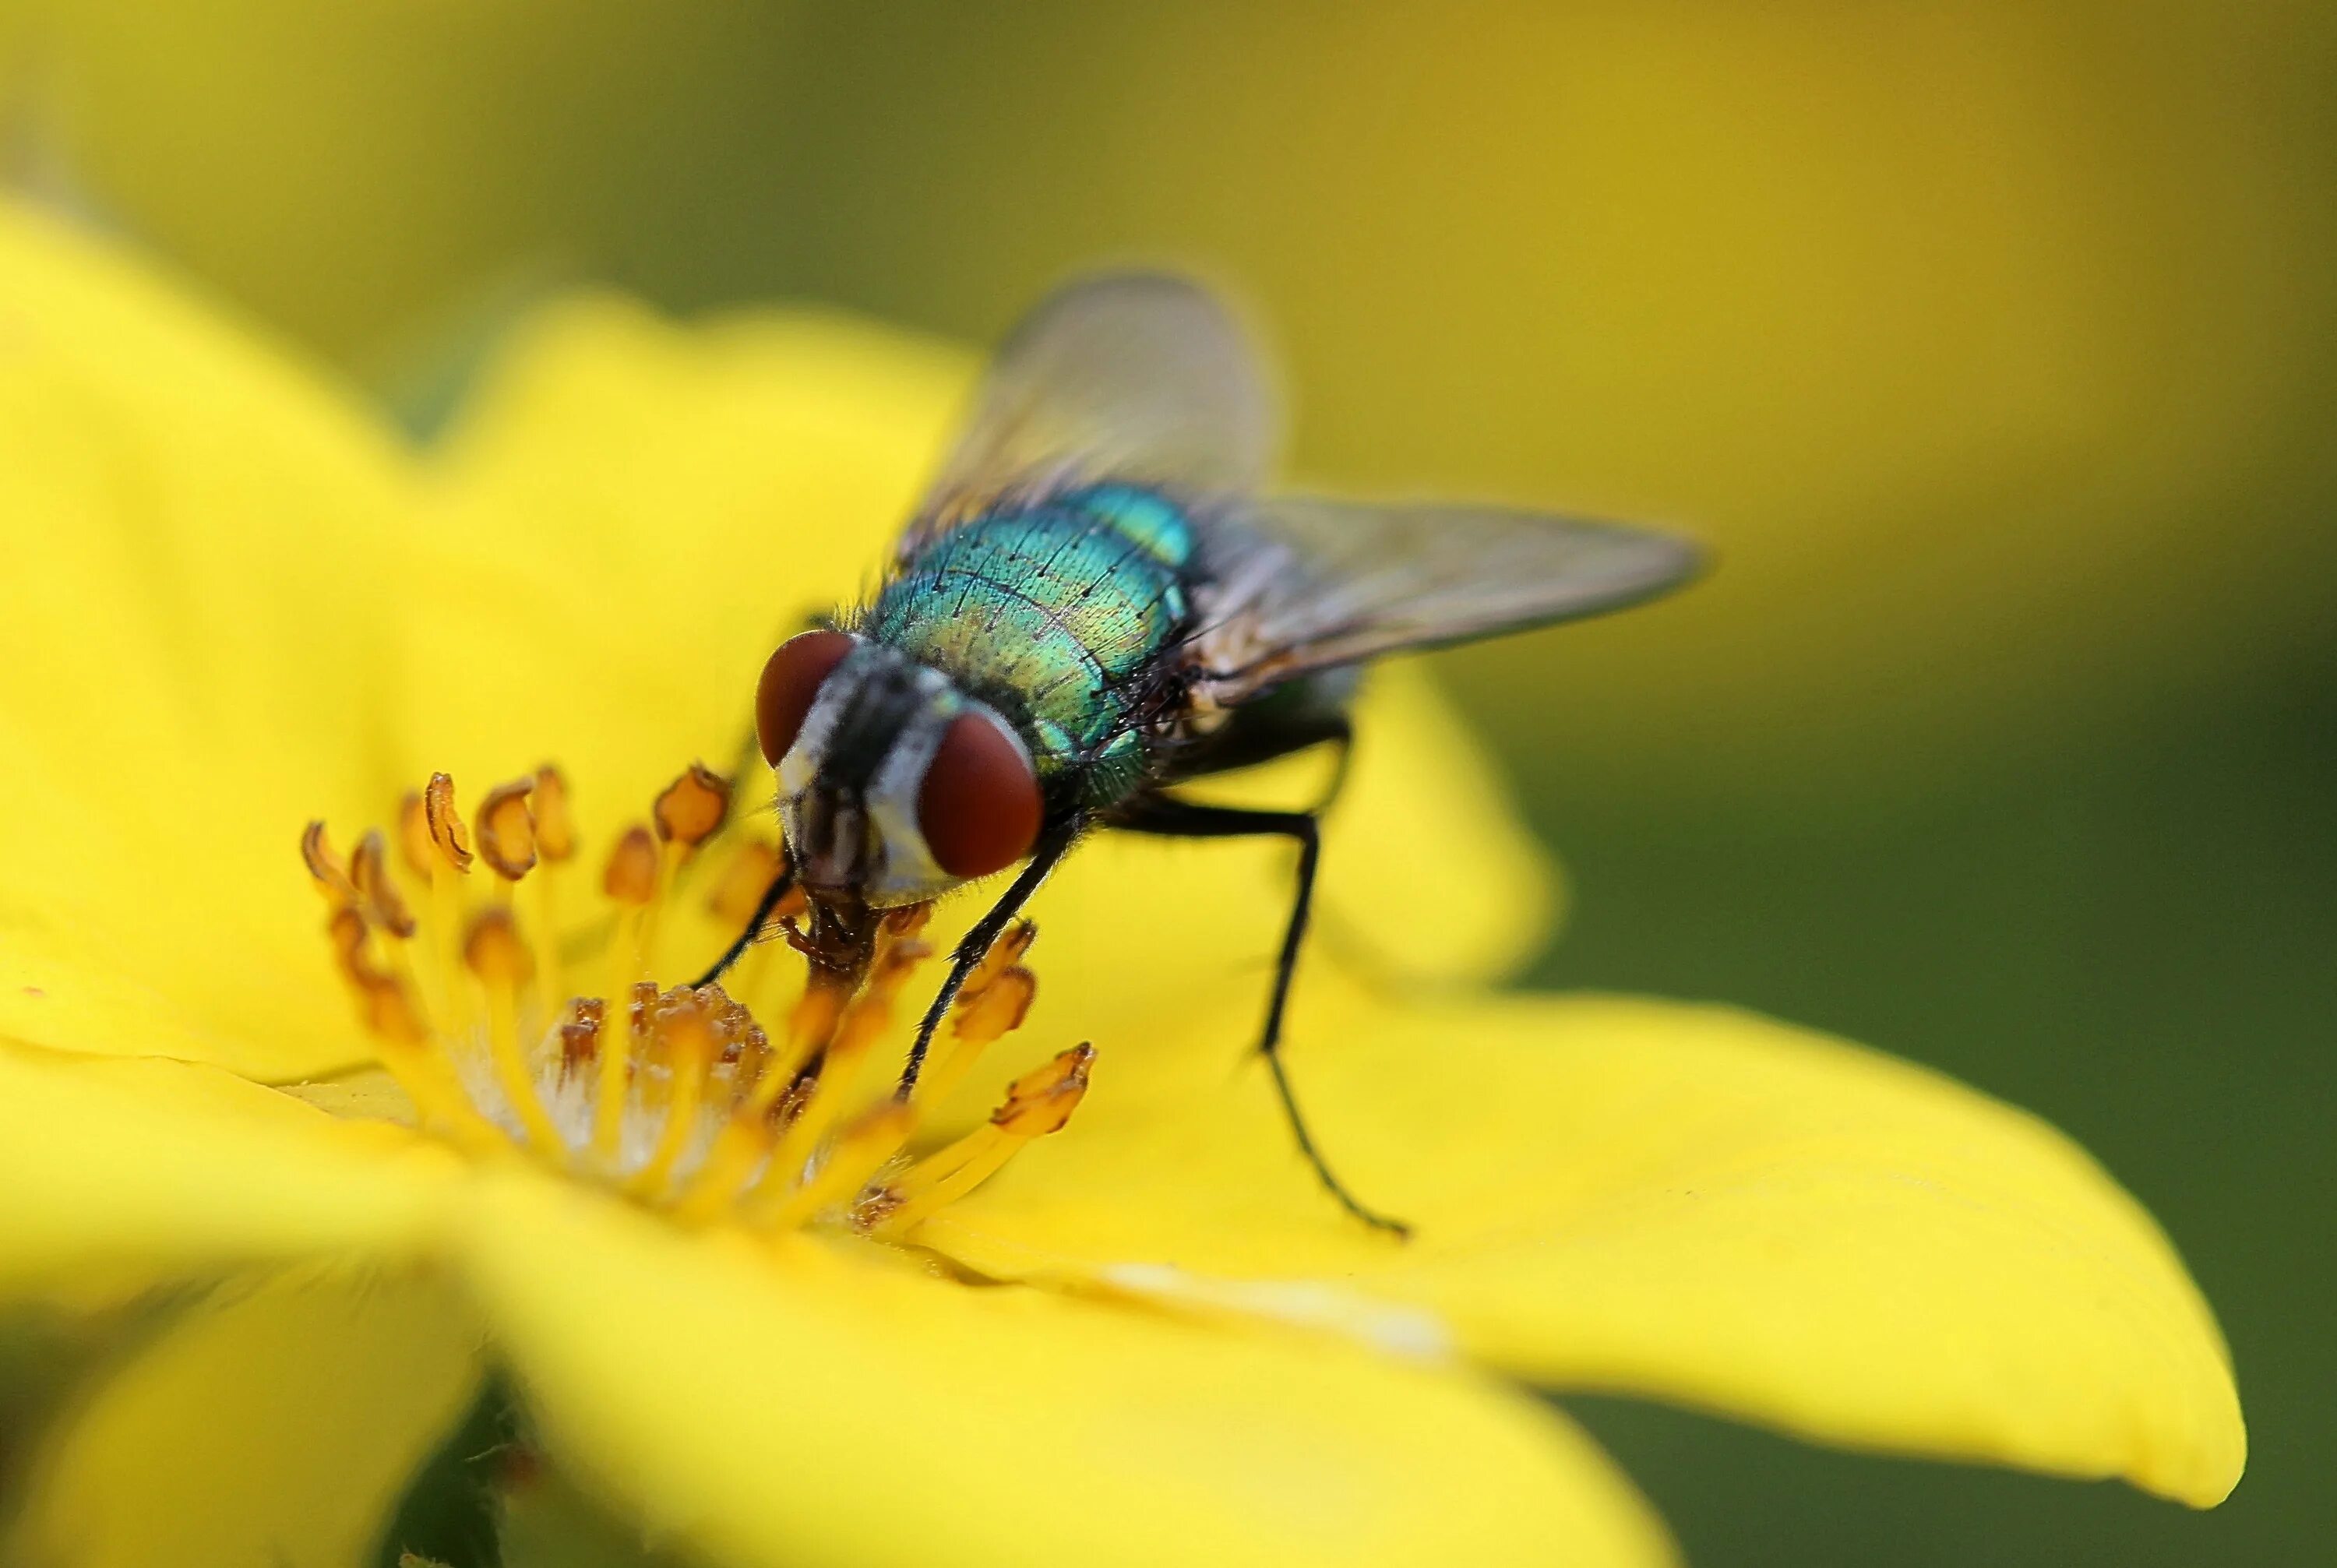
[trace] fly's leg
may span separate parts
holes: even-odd
[[[1044,829],[1025,867],[1003,894],[960,941],[953,951],[949,972],[921,1022],[895,1091],[895,1098],[905,1102],[913,1093],[937,1028],[967,979],[1053,868],[1064,858],[1085,825],[1085,818],[1076,814]]]
[[[692,984],[699,988],[716,983],[740,959],[758,936],[779,903],[796,885],[794,867],[790,863],[780,869],[760,898],[740,934],[706,972]]]
[[[1312,812],[1242,809],[1199,805],[1159,794],[1141,798],[1114,818],[1113,826],[1159,837],[1198,838],[1276,836],[1291,838],[1299,848],[1295,896],[1278,957],[1264,1028],[1258,1046],[1301,1152],[1328,1192],[1349,1214],[1373,1227],[1403,1238],[1411,1227],[1365,1205],[1335,1174],[1314,1140],[1297,1103],[1280,1051],[1284,1016],[1297,960],[1308,926],[1320,847],[1319,822]]]

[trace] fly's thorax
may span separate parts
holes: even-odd
[[[920,810],[929,775],[953,725],[969,717],[995,730],[1026,770],[1032,768],[1028,747],[998,711],[963,693],[948,677],[894,648],[861,639],[825,679],[792,743],[777,764],[781,823],[797,871],[807,889],[846,892],[872,906],[886,907],[930,900],[967,879],[945,868],[925,832]]]
[[[1090,806],[1109,805],[1144,778],[1144,739],[1191,621],[1192,527],[1182,505],[1167,495],[1134,485],[1102,485],[1015,498],[927,542],[884,585],[859,622],[862,632],[956,678],[964,689],[995,695],[1023,728],[1043,780]]]

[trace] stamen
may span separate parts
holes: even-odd
[[[533,777],[491,789],[478,809],[476,822],[478,854],[502,879],[515,884],[535,867],[537,856],[535,825],[528,799],[535,783]]]
[[[1032,1140],[1061,1130],[1084,1096],[1095,1052],[1091,1044],[1082,1044],[1012,1083],[1006,1099],[988,1122],[914,1166],[885,1188],[865,1200],[855,1219],[863,1228],[898,1236],[986,1181]]]
[[[772,1230],[794,1229],[824,1211],[843,1205],[859,1193],[902,1146],[914,1128],[915,1113],[907,1103],[889,1099],[866,1111],[842,1130],[816,1173],[777,1201],[756,1206],[753,1216]]]
[[[779,1170],[773,1152],[781,1129],[795,1126],[823,1070],[807,1064],[825,1062],[850,992],[831,975],[814,971],[791,1014],[786,1045],[775,1051],[767,1044],[740,1081],[744,1088],[701,1167],[679,1202],[678,1210],[685,1219],[704,1220],[721,1212],[763,1173]]]
[[[876,955],[858,994],[845,1006],[815,1070],[804,1100],[787,1125],[770,1159],[770,1171],[787,1179],[799,1174],[840,1112],[842,1094],[850,1088],[867,1053],[891,1023],[894,996],[904,980],[932,950],[916,937],[930,916],[930,906],[921,905],[888,912],[879,925]]]
[[[388,876],[386,841],[378,829],[371,830],[360,840],[349,864],[349,878],[371,924],[401,939],[414,936],[417,925]]]
[[[750,839],[740,844],[722,870],[706,904],[725,930],[740,931],[761,906],[761,900],[786,866],[784,855],[769,843]],[[764,938],[777,923],[803,915],[808,906],[800,887],[791,888],[770,912],[762,929],[724,976],[723,983],[732,994],[754,1004],[763,999],[769,971],[786,946]]]
[[[357,896],[345,867],[332,851],[327,839],[326,824],[319,819],[309,823],[303,832],[300,849],[304,863],[330,906],[345,907],[355,903]]]
[[[895,1237],[997,1171],[1022,1145],[1061,1124],[1085,1088],[1086,1046],[1016,1082],[997,1114],[973,1134],[913,1165],[902,1160],[923,1104],[938,1101],[991,1043],[1022,1023],[1037,985],[1022,960],[1034,936],[1027,922],[1009,931],[968,979],[916,1104],[883,1092],[873,1056],[889,1040],[903,1045],[900,994],[929,956],[926,906],[888,911],[870,921],[788,897],[773,916],[813,916],[812,936],[756,944],[731,980],[747,989],[794,945],[806,954],[798,993],[777,995],[787,1026],[776,1042],[722,985],[659,987],[652,965],[712,956],[666,953],[657,936],[683,864],[722,834],[732,798],[728,781],[695,764],[656,797],[647,823],[629,828],[611,847],[600,883],[603,909],[565,923],[552,889],[581,848],[566,779],[550,765],[488,791],[467,825],[445,773],[400,800],[394,837],[369,830],[344,862],[318,822],[302,833],[300,858],[328,906],[327,940],[384,1065],[407,1091],[423,1125],[479,1152],[515,1150],[693,1224],[736,1223],[762,1230],[838,1222]],[[706,902],[726,930],[748,921],[785,865],[774,845],[744,839],[725,852]],[[493,874],[473,882],[474,858]]]
[[[612,899],[627,906],[639,907],[648,905],[655,897],[658,854],[655,840],[647,828],[636,825],[627,829],[612,852],[603,876],[603,890]]]
[[[660,1136],[647,1161],[628,1185],[639,1196],[661,1192],[697,1128],[698,1113],[708,1075],[719,1047],[708,1003],[693,992],[678,990],[650,1004],[663,1010],[663,1015],[644,1033],[660,1043],[669,1079]],[[717,991],[709,1000],[727,1002]]]
[[[388,969],[402,992],[411,994],[417,982],[408,946],[418,929],[417,922],[388,874],[386,841],[378,829],[372,829],[360,839],[348,865],[348,878],[358,907],[380,941]]]
[[[410,874],[425,884],[431,879],[437,854],[422,792],[409,790],[401,799],[398,814],[398,838],[401,859]]]
[[[942,1104],[970,1071],[988,1044],[1022,1025],[1036,994],[1036,975],[1017,962],[1036,939],[1036,925],[1025,920],[1010,928],[972,974],[954,1003],[947,1047],[929,1067],[920,1087],[920,1097],[929,1103]]]
[[[648,910],[659,891],[659,851],[649,828],[637,825],[626,829],[612,852],[603,876],[603,892],[619,906],[616,930],[609,949],[608,995],[630,999],[648,970],[644,936]],[[593,1152],[604,1162],[616,1158],[621,1140],[623,1108],[632,1065],[632,1007],[621,1006],[601,1063],[594,1120]]]
[[[730,796],[729,781],[694,762],[659,795],[653,804],[652,818],[660,848],[656,861],[655,894],[645,907],[636,930],[641,958],[639,973],[648,974],[650,956],[657,950],[666,895],[673,887],[681,867],[709,838],[720,828],[727,818]]]
[[[431,1034],[409,989],[396,977],[372,964],[367,954],[367,934],[363,916],[352,906],[344,906],[332,916],[327,929],[339,966],[357,995],[365,1025],[383,1045],[383,1063],[406,1090],[419,1112],[474,1147],[501,1142],[500,1133],[479,1114],[455,1078],[451,1063],[426,1049]]]
[[[785,859],[774,847],[758,839],[743,843],[725,868],[708,899],[708,908],[727,925],[736,929],[752,916],[773,881],[784,868]],[[799,890],[794,890],[773,913],[775,916],[801,913],[804,902]]]
[[[454,800],[454,782],[449,775],[441,771],[431,776],[424,793],[425,821],[432,840],[445,860],[457,872],[468,873],[473,858],[467,836]]]
[[[558,863],[572,858],[578,847],[565,778],[552,764],[545,763],[535,771],[533,809],[536,846],[545,862]]]
[[[494,1074],[512,1111],[518,1116],[530,1144],[547,1158],[564,1159],[565,1144],[539,1096],[526,1051],[518,1036],[518,991],[531,976],[533,965],[508,909],[492,906],[475,919],[464,942],[464,961],[479,980],[486,998],[489,1051]]]
[[[549,977],[560,970],[559,944],[565,922],[562,893],[566,880],[561,867],[576,855],[576,834],[565,779],[556,768],[546,762],[533,775],[533,827],[542,868],[534,882],[536,903],[533,928],[539,956],[539,974]]]
[[[722,825],[728,814],[730,796],[729,782],[695,761],[656,799],[653,814],[660,838],[693,848],[713,835]]]

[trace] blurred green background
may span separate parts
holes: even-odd
[[[390,397],[418,397],[445,347],[542,289],[605,279],[682,311],[739,300],[808,297],[985,338],[1062,271],[1117,257],[1194,264],[1240,289],[1273,329],[1296,407],[1294,473],[1338,488],[1455,492],[1683,523],[1715,543],[1722,565],[1695,593],[1648,612],[1444,657],[1440,669],[1497,740],[1527,809],[1574,872],[1575,917],[1536,980],[1735,999],[1927,1061],[2048,1116],[2089,1145],[2165,1221],[2224,1318],[2252,1423],[2251,1473],[2223,1510],[2197,1516],[2127,1492],[1819,1452],[1691,1416],[1576,1401],[1704,1563],[2225,1563],[2320,1561],[2337,1517],[2332,1048],[2337,1012],[2337,9],[2325,5],[1358,5],[658,6],[572,0],[213,0],[205,5],[0,0],[5,152],[14,178],[75,199]]]

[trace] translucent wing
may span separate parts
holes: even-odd
[[[1193,282],[1164,275],[1133,273],[1101,276],[1067,285],[1041,304],[1008,336],[977,390],[964,432],[947,457],[903,546],[908,554],[983,504],[1011,490],[1082,476],[1147,481],[1198,496],[1243,495],[1257,489],[1271,463],[1276,436],[1273,401],[1266,380],[1241,329],[1219,300]]]
[[[1696,573],[1699,552],[1685,539],[1634,527],[1508,510],[1440,505],[1370,505],[1303,497],[1256,501],[1209,530],[1210,573],[1217,585],[1197,642],[1217,700],[1232,701],[1299,674],[1399,651],[1453,643],[1621,608],[1677,587]]]

